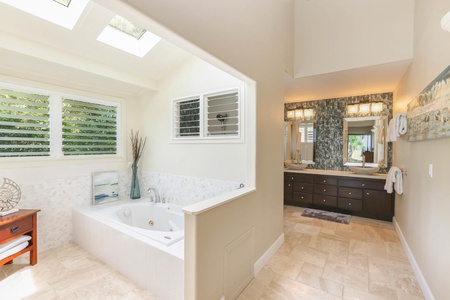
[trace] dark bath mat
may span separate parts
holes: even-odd
[[[305,209],[301,216],[321,219],[324,220],[336,222],[338,223],[349,224],[350,218],[351,216],[349,215],[332,212],[325,211],[321,210],[311,209]]]

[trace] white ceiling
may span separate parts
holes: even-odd
[[[97,37],[115,14],[94,2],[90,2],[75,28],[71,31],[4,4],[0,2],[0,74],[46,82],[51,82],[58,85],[124,97],[138,95],[145,91],[157,91],[158,83],[171,73],[181,64],[193,56],[189,53],[163,40],[159,43],[142,59],[97,41]],[[393,91],[409,65],[410,60],[403,59],[369,66],[353,67],[334,72],[296,78],[286,77],[285,102],[295,102]],[[334,55],[332,50],[324,55]],[[303,23],[296,21],[296,26]],[[336,41],[341,38],[336,35]]]
[[[163,40],[158,43],[145,57],[140,58],[104,44],[96,40],[101,32],[115,14],[91,1],[73,30],[69,30],[2,3],[0,3],[0,53],[2,58],[0,62],[0,71],[6,75],[22,77],[26,73],[40,75],[36,78],[46,77],[64,81],[61,77],[85,86],[94,85],[111,90],[114,94],[118,92],[124,95],[135,95],[145,90],[157,90],[158,82],[169,74],[181,64],[192,56],[185,51]]]

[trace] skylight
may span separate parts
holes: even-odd
[[[67,7],[70,5],[71,0],[52,0],[63,5]]]
[[[126,19],[118,15],[115,15],[113,19],[110,21],[109,25],[116,29],[121,31],[132,36],[137,39],[140,39],[142,36],[146,31],[146,30],[132,23]]]
[[[116,15],[104,29],[97,39],[97,40],[116,48],[142,58],[161,40],[161,38],[150,32],[134,24],[120,16]]]
[[[35,0],[31,1],[27,0],[0,0],[2,2],[16,8],[66,28],[72,30],[85,8],[89,0]]]

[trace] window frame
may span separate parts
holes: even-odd
[[[170,103],[171,124],[170,128],[171,132],[171,143],[244,143],[244,131],[245,125],[244,121],[245,111],[244,112],[245,104],[245,96],[244,86],[237,86],[233,85],[233,86],[220,89],[209,90],[192,95],[173,99]],[[238,101],[237,100],[238,108],[238,131],[237,135],[208,135],[206,128],[207,117],[204,117],[208,114],[207,109],[207,101],[208,97],[212,97],[224,94],[229,94],[231,93],[237,93]],[[196,99],[200,99],[199,122],[200,131],[198,136],[192,136],[186,137],[176,136],[175,129],[176,125],[174,105],[179,102],[193,100]]]
[[[18,156],[8,157],[0,157],[0,162],[5,164],[10,162],[14,163],[29,162],[78,161],[109,160],[124,160],[125,138],[124,119],[126,116],[126,107],[124,99],[75,90],[68,92],[56,86],[45,85],[44,88],[37,87],[31,82],[15,84],[3,79],[0,82],[0,88],[19,92],[40,94],[49,96],[49,100],[50,114],[49,118],[50,122],[50,154],[47,156],[32,156],[22,157]],[[62,148],[62,106],[63,99],[72,99],[78,101],[118,107],[117,108],[117,122],[116,127],[117,147],[116,154],[98,154],[76,155],[63,155]]]

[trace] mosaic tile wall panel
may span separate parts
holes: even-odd
[[[39,252],[72,242],[72,208],[92,204],[92,182],[91,175],[75,178],[67,178],[30,183],[20,183],[20,180],[15,180],[21,188],[22,196],[17,208],[42,209],[38,214],[38,246]],[[209,179],[149,172],[139,173],[142,199],[146,197],[146,192],[149,187],[157,187],[161,197],[170,202],[182,206],[186,206],[238,188],[240,183]],[[131,176],[131,171],[119,172],[119,199],[129,199]]]
[[[316,124],[316,133],[315,164],[314,168],[318,169],[337,170],[345,170],[342,162],[343,140],[343,118],[354,117],[372,116],[369,114],[356,114],[348,115],[346,109],[348,105],[366,102],[383,102],[383,111],[379,115],[388,116],[389,121],[392,117],[392,109],[393,93],[376,94],[328,99],[304,102],[285,103],[285,120],[287,120],[287,111],[301,108],[306,109],[311,108],[315,110],[314,120]],[[392,165],[392,144],[388,142],[388,166]]]

